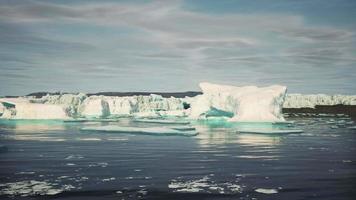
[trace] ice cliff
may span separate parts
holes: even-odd
[[[40,98],[30,97],[8,98],[0,98],[0,114],[1,118],[17,119],[55,119],[78,118],[103,118],[121,116],[146,117],[164,117],[168,116],[181,117],[186,117],[192,119],[204,119],[212,117],[225,117],[231,121],[284,121],[281,111],[282,107],[290,108],[311,107],[315,107],[315,105],[334,105],[338,104],[351,105],[356,105],[356,96],[328,95],[308,95],[292,94],[286,95],[286,87],[277,85],[266,87],[246,86],[240,87],[207,83],[201,83],[200,88],[204,94],[193,97],[177,98],[173,97],[165,98],[159,95],[152,94],[148,96],[144,96],[140,95],[136,96],[114,97],[110,96],[88,96],[82,93],[76,94],[46,95]]]
[[[283,105],[284,108],[315,108],[316,105],[356,105],[356,95],[336,95],[314,94],[309,95],[297,94],[289,94],[288,96],[287,94],[285,101]]]

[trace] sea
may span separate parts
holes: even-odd
[[[196,129],[197,135],[144,134],[139,132],[123,131],[119,132],[98,130],[102,127],[113,126],[156,129],[177,127],[177,124],[153,123],[149,123],[128,118],[118,118],[114,120],[83,120],[73,121],[39,120],[0,120],[0,199],[54,199],[58,200],[95,199],[150,199],[154,200],[243,199],[318,199],[322,200],[333,199],[356,199],[356,133],[354,121],[346,115],[331,115],[317,114],[313,115],[291,114],[286,118],[289,123],[276,124],[264,123],[234,123],[218,120],[192,121],[190,125],[185,125]],[[82,130],[91,126],[91,131]],[[283,130],[278,132],[272,130]]]

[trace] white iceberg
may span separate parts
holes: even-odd
[[[1,117],[3,118],[20,119],[67,119],[68,117],[66,113],[65,108],[61,105],[42,104],[38,103],[31,103],[26,99],[19,98],[16,98],[12,99],[1,99],[0,102],[5,108],[5,109]]]
[[[157,135],[178,136],[194,136],[198,134],[198,132],[194,131],[181,131],[170,128],[162,127],[149,127],[145,128],[137,127],[126,127],[113,125],[109,125],[107,126],[99,126],[87,127],[80,129],[83,131],[95,131],[112,132],[121,133],[138,134]]]
[[[197,96],[195,101],[192,103],[190,117],[193,118],[199,118],[206,117],[213,109],[219,116],[219,112],[223,116],[232,117],[229,121],[255,121],[259,122],[264,121],[269,122],[284,121],[282,113],[282,104],[283,104],[286,91],[286,87],[277,85],[266,87],[247,86],[243,87],[239,87],[224,85],[220,85],[208,83],[200,83],[200,88],[202,89],[203,95]]]
[[[356,105],[356,95],[337,95],[315,94],[307,95],[299,94],[290,94],[286,96],[285,101],[283,105],[284,108],[315,108],[316,105]]]

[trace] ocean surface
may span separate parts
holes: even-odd
[[[121,133],[97,131],[83,131],[82,128],[115,125],[130,127],[169,127],[174,125],[137,122],[124,118],[112,122],[92,121],[70,122],[55,121],[5,120],[0,121],[0,199],[156,199],[172,200],[177,199],[305,199],[356,199],[356,130],[350,128],[356,125],[346,116],[300,116],[293,116],[287,118],[292,124],[269,124],[247,123],[233,124],[216,121],[191,123],[200,134],[193,136],[162,136],[133,133]],[[303,130],[303,133],[293,133],[259,134],[245,133],[241,130],[256,129]]]

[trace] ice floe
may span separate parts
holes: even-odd
[[[278,190],[276,189],[269,189],[263,188],[262,188],[255,189],[256,192],[266,194],[274,194],[278,193]]]
[[[239,133],[245,133],[262,134],[288,134],[303,133],[303,130],[295,129],[245,129],[247,130],[241,129],[243,130],[238,130]]]
[[[95,131],[114,132],[119,133],[138,134],[159,135],[163,135],[182,136],[194,136],[198,134],[198,132],[194,131],[181,131],[165,127],[148,127],[144,128],[140,127],[126,127],[114,125],[109,125],[107,126],[86,127],[85,127],[80,130],[87,131]]]
[[[186,125],[190,124],[190,122],[184,121],[167,120],[161,119],[135,119],[134,122],[152,123],[163,124],[167,124],[182,125]]]

